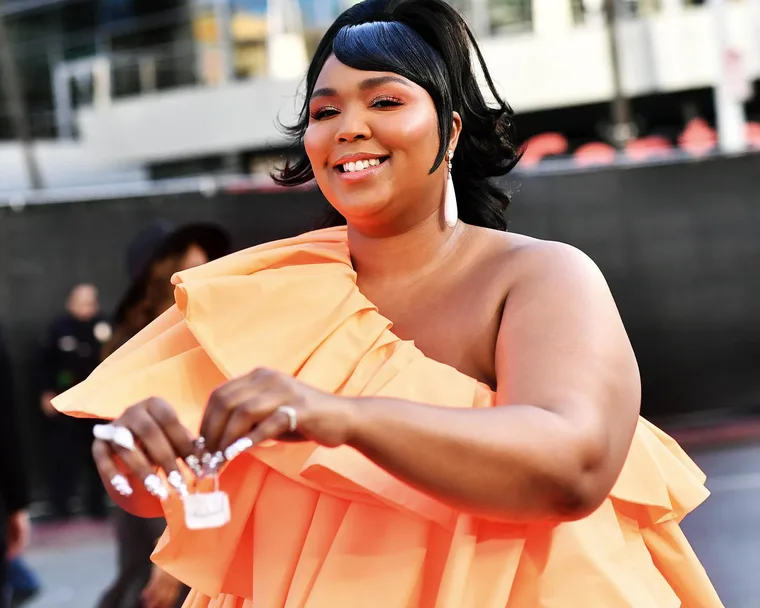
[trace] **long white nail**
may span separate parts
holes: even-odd
[[[253,442],[249,437],[244,437],[236,441],[225,450],[224,455],[227,460],[230,461],[234,459],[242,453],[249,449],[253,446]]]
[[[185,462],[189,468],[193,471],[197,477],[203,477],[203,470],[201,466],[201,462],[199,458],[194,455],[189,455],[185,460]]]
[[[170,485],[172,485],[179,494],[183,497],[187,496],[189,493],[188,488],[182,475],[179,471],[175,470],[170,472],[167,478]]]
[[[149,493],[163,501],[167,499],[169,495],[169,490],[157,475],[151,474],[146,477],[144,481],[145,487]]]
[[[133,491],[127,479],[123,475],[117,474],[110,479],[111,486],[121,495],[124,496],[128,496],[132,495]]]

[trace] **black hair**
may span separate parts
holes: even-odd
[[[430,173],[437,170],[445,156],[452,129],[452,112],[457,111],[462,119],[462,130],[453,160],[453,176],[460,219],[470,224],[506,231],[505,211],[510,201],[509,195],[491,182],[492,178],[505,175],[516,165],[520,156],[513,140],[513,111],[497,92],[476,40],[460,14],[443,0],[364,0],[341,14],[320,41],[307,73],[305,99],[297,124],[284,128],[299,152],[294,160],[287,161],[283,169],[272,176],[279,185],[300,186],[312,180],[314,175],[310,162],[303,150],[303,138],[309,123],[309,100],[324,64],[333,53],[342,64],[359,70],[397,73],[425,89],[434,102],[438,117],[440,148]],[[493,99],[490,105],[485,99],[473,67],[471,47],[475,53]],[[324,225],[338,225],[346,222],[334,209]]]

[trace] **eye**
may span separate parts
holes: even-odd
[[[311,112],[310,115],[312,119],[317,121],[337,115],[339,111],[336,107],[326,106],[317,109]]]
[[[371,105],[371,107],[380,109],[396,107],[403,105],[403,103],[400,99],[390,96],[381,96],[374,99]]]

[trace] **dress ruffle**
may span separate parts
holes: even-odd
[[[183,526],[182,502],[174,497],[163,504],[169,526],[153,557],[161,567],[193,588],[185,608],[619,608],[711,608],[723,605],[677,524],[707,497],[703,474],[670,437],[643,419],[639,422],[626,464],[608,499],[589,517],[570,523],[507,524],[465,514],[403,483],[348,447],[329,449],[310,444],[267,444],[229,464],[220,475],[220,486],[231,496],[232,522],[218,530],[190,531]],[[69,415],[115,418],[131,404],[156,394],[173,403],[186,427],[197,432],[207,398],[217,385],[260,366],[281,370],[323,390],[349,396],[389,396],[449,407],[492,407],[495,395],[485,386],[450,367],[425,357],[413,344],[395,337],[390,324],[358,290],[348,251],[345,229],[335,228],[256,247],[175,276],[177,305],[108,359],[89,379],[55,400],[56,407]]]

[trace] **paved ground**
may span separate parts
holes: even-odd
[[[703,505],[684,520],[683,527],[724,602],[726,608],[758,608],[760,604],[760,506],[760,443],[692,453],[695,460],[708,475],[708,486],[713,494]]]
[[[704,505],[685,520],[684,528],[718,590],[727,608],[758,608],[760,604],[760,576],[757,569],[760,564],[760,526],[757,522],[760,515],[760,443],[708,449],[691,449],[692,456],[709,476],[708,486],[714,494]],[[34,545],[28,555],[28,561],[40,574],[45,584],[45,593],[28,606],[32,608],[93,608],[100,593],[112,578],[115,570],[115,553],[109,525],[82,522],[65,526],[39,526]]]
[[[106,523],[75,522],[64,526],[54,525],[43,525],[38,527],[32,547],[27,556],[27,562],[43,579],[44,593],[28,605],[29,608],[94,608],[101,593],[114,576],[116,569],[115,547],[110,525]]]

